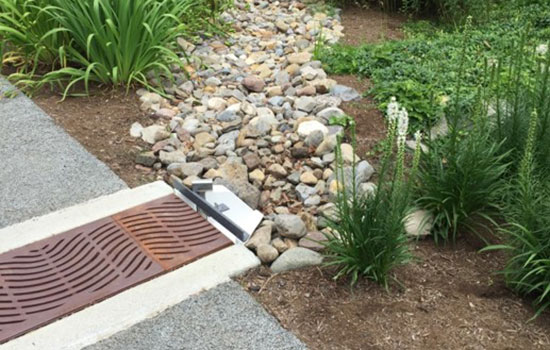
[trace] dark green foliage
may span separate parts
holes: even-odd
[[[497,143],[491,140],[489,136],[482,132],[472,130],[453,142],[452,136],[437,141],[431,142],[429,152],[423,156],[420,163],[418,179],[418,196],[417,203],[419,207],[428,211],[433,214],[434,222],[432,231],[435,241],[445,243],[450,242],[454,243],[458,233],[462,230],[477,232],[481,226],[482,222],[492,223],[494,218],[499,212],[499,194],[503,183],[502,177],[506,169]]]
[[[505,238],[505,244],[488,247],[486,250],[505,250],[509,255],[509,259],[505,268],[502,272],[509,286],[519,294],[533,297],[537,310],[536,317],[550,306],[550,187],[547,176],[542,178],[535,170],[535,152],[538,124],[537,113],[533,111],[523,155],[517,176],[512,181],[507,189],[507,204],[505,212],[505,216],[507,223],[501,230]]]
[[[58,60],[59,54],[58,50],[67,43],[67,37],[59,25],[51,15],[50,11],[53,9],[51,0],[2,0],[0,3],[0,34],[3,44],[8,44],[4,48],[6,54],[0,61],[7,63],[14,64],[23,69],[34,64],[34,62],[39,62],[45,65],[54,66]]]
[[[530,24],[532,28],[527,43],[533,46],[550,41],[550,31],[540,24],[550,17],[550,2],[546,4],[542,2],[521,6],[517,4],[508,4],[495,9],[490,20],[458,30],[448,26],[435,26],[427,22],[418,22],[407,26],[407,38],[400,41],[392,41],[358,47],[340,46],[322,47],[317,50],[317,58],[323,62],[325,69],[329,72],[340,74],[354,74],[368,77],[374,83],[371,92],[383,111],[391,96],[398,96],[403,106],[408,110],[413,122],[413,128],[423,128],[433,124],[440,118],[445,107],[441,102],[449,98],[452,102],[454,86],[458,83],[462,84],[462,103],[471,111],[474,107],[479,81],[483,79],[486,61],[498,60],[502,64],[507,64],[510,60],[515,44],[521,41],[526,25]],[[457,72],[460,64],[464,65],[464,75],[458,80]],[[533,64],[533,55],[527,55],[525,65]],[[463,63],[461,58],[463,52],[466,52]],[[464,49],[465,36],[468,43]]]
[[[401,141],[398,148],[394,167],[389,165],[395,148],[396,134],[396,123],[390,125],[384,158],[382,162],[377,188],[373,194],[362,194],[358,193],[355,182],[349,187],[345,186],[343,166],[339,154],[340,165],[337,169],[337,179],[343,185],[335,201],[336,207],[335,219],[329,220],[329,226],[335,234],[326,234],[328,241],[326,242],[328,265],[337,265],[340,269],[336,277],[350,275],[353,284],[357,281],[359,277],[366,277],[388,288],[390,273],[395,267],[406,263],[411,259],[404,227],[404,220],[410,209],[410,186],[403,173],[404,169],[404,145]],[[414,179],[415,164],[409,176]],[[418,161],[419,150],[417,151],[414,163]],[[350,178],[355,179],[355,174]]]
[[[521,40],[512,55],[513,61],[506,65],[499,65],[494,68],[494,78],[490,87],[493,103],[489,105],[490,113],[495,123],[494,137],[503,144],[502,150],[509,153],[509,161],[514,165],[512,170],[516,171],[525,152],[524,146],[528,133],[531,112],[535,110],[538,114],[536,134],[533,139],[533,150],[534,166],[536,171],[547,173],[550,169],[550,49],[546,54],[534,51],[532,47],[525,46]]]

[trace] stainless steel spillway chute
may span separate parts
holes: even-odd
[[[246,242],[250,237],[263,219],[263,214],[257,210],[251,208],[230,190],[226,187],[222,185],[216,185],[210,180],[198,180],[193,182],[191,190],[188,188],[178,179],[173,178],[172,181],[175,188],[180,197],[196,210],[200,212],[215,226],[223,232],[231,234],[237,241]]]

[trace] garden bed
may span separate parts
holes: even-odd
[[[439,247],[430,239],[411,243],[411,251],[415,257],[412,263],[397,269],[393,275],[400,283],[391,282],[389,292],[375,283],[364,280],[352,287],[349,279],[333,280],[338,270],[326,267],[314,267],[277,274],[265,267],[252,271],[239,279],[241,285],[288,329],[294,333],[312,349],[547,349],[550,345],[550,316],[547,312],[530,322],[537,309],[532,307],[530,299],[522,299],[507,288],[501,275],[496,273],[506,266],[506,256],[502,253],[480,253],[479,249],[483,247],[478,240],[460,238],[455,246]],[[346,36],[340,40],[346,44],[356,45],[377,42],[381,38],[398,39],[402,37],[397,20],[375,11],[348,7],[341,13]],[[356,119],[360,154],[372,151],[377,142],[385,136],[385,122],[371,97],[367,96],[358,101],[344,104],[341,108]],[[368,79],[360,79],[352,75],[338,75],[329,77],[363,92],[372,86]],[[385,34],[375,33],[381,29]]]
[[[331,269],[315,267],[275,275],[265,268],[250,272],[238,281],[287,329],[294,333],[312,349],[547,349],[549,345],[550,317],[547,313],[532,322],[528,322],[535,312],[528,302],[520,299],[505,287],[500,277],[493,273],[503,267],[503,257],[498,254],[481,254],[465,240],[458,241],[456,247],[437,248],[431,239],[412,244],[412,251],[419,260],[396,270],[395,276],[401,284],[393,283],[389,293],[377,284],[363,280],[353,287],[344,279],[335,282],[332,278],[336,272]]]

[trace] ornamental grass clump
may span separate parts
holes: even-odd
[[[65,96],[74,84],[82,82],[87,91],[90,82],[111,85],[130,86],[137,83],[154,89],[161,89],[161,80],[173,78],[172,68],[183,65],[185,59],[177,54],[177,37],[191,37],[199,30],[203,33],[221,29],[213,24],[218,14],[229,6],[229,0],[80,0],[0,0],[0,36],[2,40],[2,61],[16,67],[18,71],[9,77],[23,85],[38,87],[48,84],[59,84],[65,86]]]
[[[509,257],[506,267],[502,272],[508,285],[518,294],[532,297],[537,310],[535,317],[539,315],[550,306],[550,185],[548,181],[548,176],[541,176],[539,172],[535,171],[536,163],[535,156],[537,131],[539,122],[537,112],[533,111],[523,157],[516,177],[507,188],[508,201],[504,211],[507,224],[502,227],[501,231],[504,235],[505,243],[488,247],[484,250],[503,250],[508,253]]]
[[[524,155],[525,142],[529,129],[530,115],[533,110],[537,110],[537,127],[532,139],[533,145],[532,153],[535,171],[547,173],[550,169],[550,52],[544,44],[539,45],[535,48],[525,44],[525,39],[516,44],[511,54],[513,58],[509,64],[496,63],[493,69],[492,83],[489,87],[494,93],[493,101],[489,108],[494,124],[493,135],[498,142],[503,142],[502,151],[508,153],[507,159],[512,165],[510,169],[511,174],[516,173]],[[527,31],[524,36],[528,35]]]
[[[335,265],[339,267],[339,271],[335,277],[350,276],[353,285],[361,277],[365,277],[383,285],[387,290],[391,271],[396,267],[406,263],[411,259],[404,224],[404,220],[410,210],[410,195],[411,183],[414,178],[420,155],[420,148],[416,148],[412,168],[407,172],[405,165],[405,139],[408,127],[408,115],[394,100],[389,108],[388,123],[388,132],[377,186],[373,193],[359,193],[355,181],[355,170],[351,176],[351,186],[346,186],[346,182],[342,158],[339,150],[337,150],[337,159],[336,180],[341,186],[335,200],[335,213],[328,223],[331,233],[326,235],[326,243],[328,265]],[[355,126],[353,121],[350,126],[355,150]],[[421,136],[417,133],[418,145]]]
[[[170,77],[170,64],[181,65],[181,60],[173,50],[176,44],[176,39],[183,31],[183,25],[180,19],[190,4],[189,0],[178,3],[166,0],[128,0],[124,1],[108,0],[89,0],[85,1],[55,0],[55,14],[60,25],[71,37],[71,45],[66,48],[67,52],[68,65],[60,69],[44,75],[42,82],[55,82],[68,80],[67,89],[80,80],[86,84],[90,81],[115,85],[129,85],[136,82],[147,86],[147,74],[152,72],[157,76],[163,73]]]
[[[417,203],[418,207],[427,211],[433,216],[432,234],[436,243],[454,243],[460,231],[464,230],[478,234],[480,228],[486,228],[486,224],[495,224],[494,219],[499,213],[499,196],[503,183],[502,178],[507,166],[500,151],[500,145],[492,140],[487,133],[480,130],[470,129],[462,136],[457,132],[453,135],[440,140],[428,142],[428,151],[420,162],[417,186]]]
[[[469,38],[464,39],[461,62],[458,69],[453,102],[446,111],[445,119],[448,126],[448,133],[440,137],[431,134],[427,141],[428,150],[420,163],[416,189],[416,203],[419,208],[427,211],[433,217],[432,234],[436,243],[454,243],[460,231],[466,231],[476,234],[486,242],[486,237],[480,234],[480,229],[489,229],[489,226],[496,226],[495,219],[499,214],[500,194],[504,183],[503,178],[508,166],[506,162],[507,152],[502,152],[502,143],[491,136],[491,124],[486,116],[483,99],[483,89],[479,89],[475,106],[472,110],[464,104],[462,98],[465,90],[462,83],[465,73],[465,59]]]

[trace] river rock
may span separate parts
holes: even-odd
[[[275,273],[279,273],[300,268],[309,266],[313,266],[321,264],[323,260],[322,256],[318,253],[308,249],[300,247],[295,247],[297,248],[292,248],[286,251],[282,254],[275,260],[271,266],[271,270]]]
[[[276,216],[274,223],[275,223],[275,227],[281,236],[294,239],[298,239],[302,237],[307,233],[305,224],[299,216],[291,214],[281,214]]]

